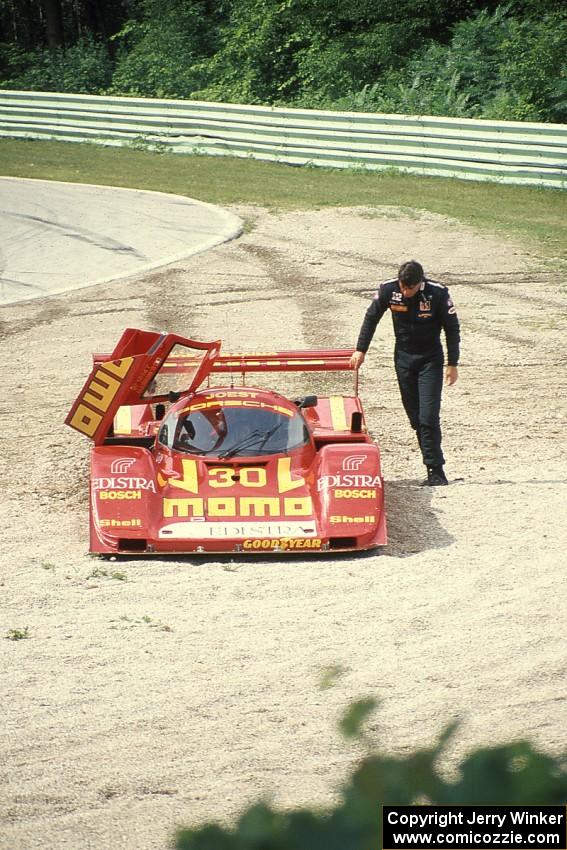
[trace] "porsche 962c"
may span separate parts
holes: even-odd
[[[300,372],[349,371],[351,350],[284,351],[253,355],[221,355],[220,342],[201,343],[172,334],[127,329],[111,354],[94,354],[94,366],[65,423],[92,440],[90,498],[90,550],[95,553],[138,555],[169,554],[335,552],[368,549],[386,544],[383,482],[379,450],[368,434],[356,383],[352,395],[286,397],[274,391],[247,386],[246,377],[251,372]]]

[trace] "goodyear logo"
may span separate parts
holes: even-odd
[[[322,544],[321,539],[313,538],[282,538],[278,539],[248,539],[243,541],[243,548],[257,550],[279,549],[284,550],[311,549],[320,549]]]

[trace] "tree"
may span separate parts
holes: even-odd
[[[180,830],[177,835],[176,850],[312,850],[381,850],[380,805],[411,805],[417,802],[444,805],[495,805],[564,804],[567,798],[567,773],[561,759],[555,759],[536,751],[528,743],[522,742],[478,749],[462,761],[456,780],[447,780],[438,769],[439,758],[456,728],[455,724],[448,727],[433,747],[420,750],[403,757],[392,757],[379,753],[360,731],[362,724],[375,705],[374,700],[360,700],[349,708],[341,723],[343,734],[366,741],[369,752],[356,768],[343,787],[340,801],[331,809],[324,811],[306,808],[289,812],[279,812],[262,803],[255,804],[245,811],[233,829],[212,823],[200,828]]]
[[[62,9],[60,0],[43,0],[43,8],[45,16],[45,24],[47,43],[50,49],[59,47],[64,45],[64,37]]]

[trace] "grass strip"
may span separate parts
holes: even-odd
[[[173,193],[217,204],[256,204],[272,210],[320,208],[326,206],[390,206],[430,211],[481,229],[523,238],[523,244],[547,259],[567,259],[567,192],[560,190],[404,174],[389,170],[380,172],[314,167],[295,167],[243,158],[177,154],[64,142],[0,139],[0,174],[4,175],[135,188]]]

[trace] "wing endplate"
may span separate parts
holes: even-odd
[[[180,346],[194,351],[194,355],[182,359],[192,366],[184,370],[189,380],[183,392],[190,393],[201,383],[210,372],[220,349],[220,341],[205,343],[190,340],[175,334],[163,334],[132,329],[126,329],[111,355],[95,355],[93,368],[65,421],[68,425],[91,439],[98,445],[102,444],[111,429],[115,414],[121,406],[148,403],[165,399],[167,395],[153,394],[148,390],[174,346]]]

